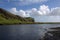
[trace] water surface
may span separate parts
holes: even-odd
[[[23,24],[21,25],[0,25],[0,40],[38,40],[42,38],[47,31],[48,28],[55,27],[60,27],[60,24],[24,24],[26,25]]]

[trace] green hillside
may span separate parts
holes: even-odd
[[[28,24],[29,22],[29,24],[34,22],[34,19],[30,17],[24,18],[17,15],[15,15],[11,13],[4,9],[0,8],[0,24]]]

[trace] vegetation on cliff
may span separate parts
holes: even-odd
[[[34,23],[34,19],[30,17],[25,18],[27,17],[24,18],[20,16],[16,15],[13,14],[4,9],[0,8],[0,24],[29,24],[27,23],[31,24],[29,23]]]

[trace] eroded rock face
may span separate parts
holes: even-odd
[[[60,31],[48,31],[45,35],[42,40],[60,40]]]

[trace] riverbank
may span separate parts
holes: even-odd
[[[22,24],[60,24],[60,22],[22,22],[18,20],[17,21],[15,20],[13,21],[2,21],[1,20],[0,25],[12,25],[17,24],[15,25]],[[51,27],[51,29],[52,29],[52,28]],[[53,27],[53,29],[54,29],[54,28]],[[58,28],[57,27],[57,29],[58,29]]]
[[[0,23],[0,25],[15,25],[26,24],[35,24],[37,23],[29,22],[20,22],[16,23]]]

